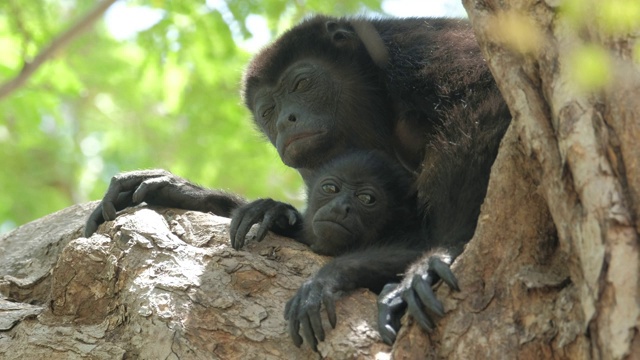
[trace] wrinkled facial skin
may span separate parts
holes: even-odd
[[[325,255],[334,255],[342,253],[350,248],[357,248],[363,245],[376,241],[385,223],[384,219],[388,218],[387,209],[388,200],[381,188],[370,182],[330,175],[318,181],[309,200],[309,211],[313,211],[312,228],[318,241],[310,245],[313,251]]]
[[[380,35],[373,24],[356,20],[351,21],[320,16],[305,22],[283,34],[280,38],[257,54],[246,69],[243,90],[245,103],[252,113],[256,124],[276,148],[284,164],[299,170],[304,179],[311,177],[316,169],[338,156],[354,150],[379,150],[393,156],[393,132],[397,111],[387,92],[386,73],[382,69],[388,64],[388,53]]]
[[[282,75],[278,84],[273,87],[263,87],[257,94],[255,104],[254,114],[256,121],[274,145],[283,161],[286,165],[296,168],[304,167],[322,154],[329,152],[335,152],[339,151],[337,121],[336,116],[340,93],[341,85],[323,66],[306,62],[302,62],[289,67]]]

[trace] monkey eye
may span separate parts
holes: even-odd
[[[273,112],[274,108],[275,107],[271,106],[263,111],[261,115],[264,118],[269,116]]]
[[[300,89],[303,89],[309,82],[308,78],[300,78],[294,85],[291,91],[292,92],[294,92]]]
[[[357,197],[360,202],[366,205],[370,205],[374,203],[375,203],[375,199],[372,195],[363,193],[364,194],[358,194]]]
[[[322,186],[322,190],[326,193],[333,194],[339,192],[339,190],[337,186],[333,184],[323,184]]]

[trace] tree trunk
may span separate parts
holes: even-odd
[[[416,325],[406,324],[393,350],[399,360],[425,357],[466,359],[477,358],[539,359],[544,358],[591,359],[640,358],[640,300],[638,232],[640,225],[637,211],[640,199],[640,75],[637,54],[634,65],[633,52],[637,51],[639,28],[615,33],[606,31],[599,2],[576,2],[585,9],[583,23],[576,24],[561,13],[554,0],[484,1],[464,0],[465,5],[482,50],[513,115],[513,124],[503,140],[475,236],[454,266],[462,291],[454,294],[445,286],[438,291],[448,313],[439,323],[436,331],[427,337]],[[577,86],[570,76],[577,48],[588,43],[606,50],[610,81],[601,88],[589,91]]]

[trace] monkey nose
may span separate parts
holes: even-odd
[[[296,122],[297,120],[296,116],[294,114],[290,114],[288,117],[288,120],[291,122]]]
[[[350,210],[350,205],[346,204],[343,207],[343,215],[345,219],[349,214]]]

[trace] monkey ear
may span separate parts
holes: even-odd
[[[342,22],[330,21],[325,22],[325,27],[328,35],[334,44],[339,45],[337,46],[344,45],[348,41],[353,39],[357,36],[353,28],[349,24]]]
[[[364,45],[371,58],[378,67],[383,68],[388,64],[389,53],[386,47],[378,32],[370,21],[359,19],[354,19],[351,21],[338,21],[330,20],[324,23],[327,35],[336,47],[342,49],[349,49],[354,50],[361,43]]]
[[[387,66],[389,59],[389,54],[386,46],[379,33],[371,22],[360,19],[356,19],[351,22],[356,37],[358,37],[365,47],[375,64],[381,68],[383,68]]]

